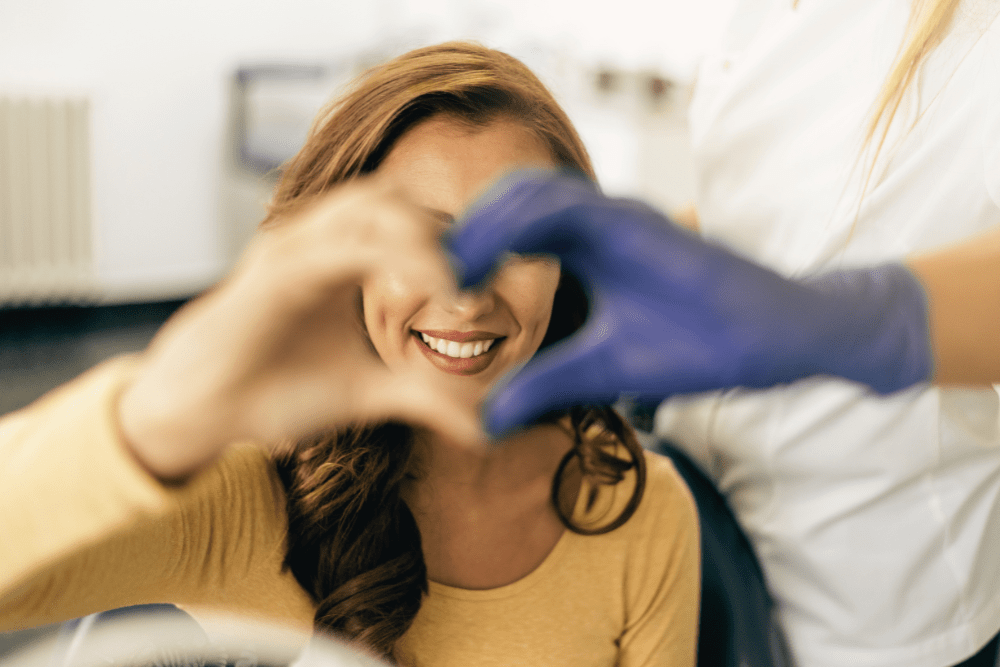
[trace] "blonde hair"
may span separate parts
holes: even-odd
[[[855,225],[860,215],[863,200],[870,184],[878,158],[884,146],[891,125],[906,93],[929,54],[942,41],[950,26],[960,0],[912,0],[910,15],[905,38],[901,44],[889,73],[875,100],[858,157],[857,164],[861,164],[876,138],[879,135],[869,159],[855,216]],[[797,6],[799,0],[792,0],[793,9]]]
[[[879,142],[879,149],[884,142],[887,131],[900,105],[905,92],[912,82],[917,72],[930,52],[940,43],[951,23],[960,0],[913,0],[906,39],[901,46],[892,68],[877,97],[867,130],[864,145],[870,144],[881,126],[882,132]],[[793,8],[798,6],[798,0],[792,0]]]
[[[891,70],[876,100],[867,130],[863,146],[868,147],[875,138],[876,134],[881,130],[874,156],[880,152],[888,134],[888,129],[896,114],[906,91],[913,81],[919,69],[931,51],[941,42],[951,23],[960,0],[914,0],[912,5],[907,37],[902,44]]]

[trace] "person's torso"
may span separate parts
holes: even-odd
[[[991,390],[942,390],[918,388],[882,399],[847,381],[816,379],[765,392],[735,391],[665,404],[658,415],[658,431],[687,445],[709,467],[755,544],[777,598],[794,652],[802,665],[946,665],[968,655],[1000,625],[1000,548],[982,537],[1000,532],[1000,441],[997,394]],[[705,60],[690,113],[702,233],[789,276],[894,260],[969,237],[1000,225],[1000,32],[988,2],[962,4],[953,27],[903,101],[871,176],[862,154],[867,119],[904,34],[910,6],[906,0],[798,0],[741,2],[722,52]]]

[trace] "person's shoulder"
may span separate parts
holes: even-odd
[[[644,457],[646,464],[646,482],[641,502],[634,516],[637,524],[652,522],[661,522],[693,524],[697,522],[697,511],[692,494],[670,458],[648,450],[644,450]]]
[[[643,450],[647,471],[647,487],[655,486],[667,492],[689,495],[686,484],[674,465],[673,461],[668,457],[650,450]]]
[[[622,542],[629,545],[625,556],[625,567],[632,575],[631,579],[636,587],[632,592],[635,600],[647,594],[642,590],[644,586],[656,588],[666,580],[675,581],[678,576],[697,576],[700,558],[700,531],[698,515],[692,494],[669,458],[646,450],[644,457],[646,464],[646,483],[640,503],[632,517],[620,528]]]

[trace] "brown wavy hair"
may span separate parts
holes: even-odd
[[[317,629],[331,631],[380,656],[393,660],[395,644],[410,626],[428,589],[419,528],[401,496],[401,484],[411,473],[414,431],[402,423],[361,425],[322,433],[298,443],[274,460],[287,493],[288,533],[285,564],[318,606],[314,620]],[[569,120],[545,86],[518,59],[473,43],[453,42],[410,52],[365,73],[346,94],[320,114],[300,152],[287,164],[277,186],[265,224],[279,220],[309,200],[350,179],[375,171],[398,139],[416,124],[432,116],[446,115],[475,129],[501,117],[515,120],[547,144],[556,163],[595,178],[587,152]],[[562,460],[552,481],[551,499],[565,528],[584,535],[611,531],[626,522],[641,501],[646,477],[644,456],[631,430],[609,406],[590,406],[548,415],[545,420],[568,428],[575,444]],[[621,515],[600,529],[586,529],[573,523],[572,510],[559,500],[570,465],[597,484],[616,484],[633,468],[637,474],[635,492]],[[541,348],[551,345],[579,328],[587,316],[587,297],[575,278],[563,273],[555,295],[551,320]],[[623,446],[628,458],[616,456]]]

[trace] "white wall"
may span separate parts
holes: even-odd
[[[205,285],[221,269],[220,242],[216,221],[229,75],[241,59],[326,57],[355,47],[376,34],[375,4],[300,0],[289,2],[177,0],[154,2],[130,0],[4,0],[0,5],[0,89],[55,92],[70,90],[90,93],[93,103],[94,212],[98,269],[102,282],[121,291],[182,292]]]
[[[713,8],[730,0],[701,3],[616,0],[612,16],[600,5],[583,12],[581,3],[548,0],[378,0],[373,2],[337,0],[86,0],[0,0],[0,92],[87,93],[93,102],[93,188],[98,272],[112,299],[161,298],[189,293],[208,285],[228,263],[224,237],[219,225],[229,79],[238,63],[306,60],[327,61],[388,42],[410,45],[456,37],[475,37],[545,66],[554,54],[572,54],[577,61],[662,70],[682,79],[690,76],[694,56],[714,35]]]

